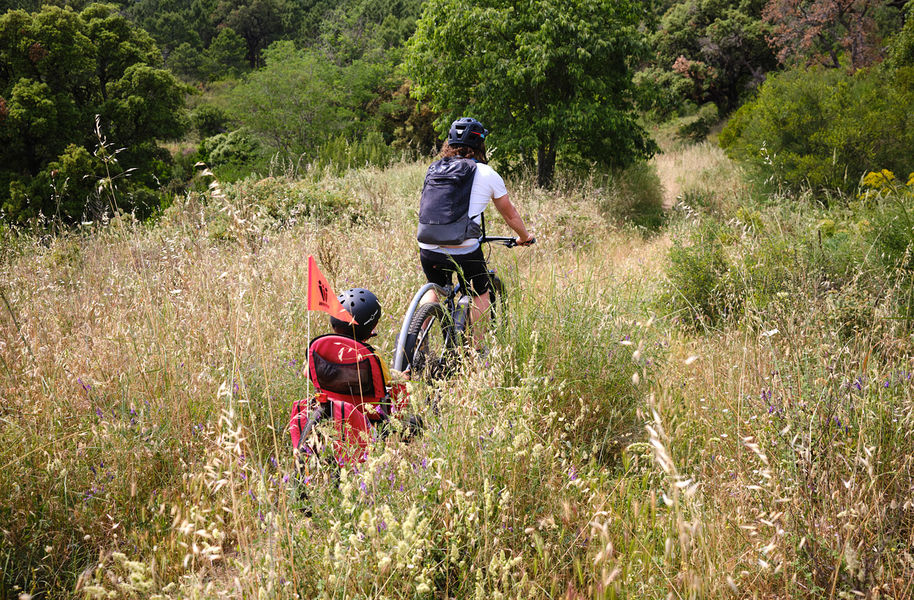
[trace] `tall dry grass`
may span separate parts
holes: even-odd
[[[910,597],[910,358],[901,329],[879,329],[881,338],[830,339],[829,314],[820,294],[808,294],[702,331],[680,329],[656,301],[662,294],[671,236],[681,236],[708,212],[726,213],[735,203],[728,189],[743,190],[731,165],[706,146],[671,164],[662,179],[714,198],[713,209],[697,206],[654,238],[611,224],[601,201],[616,193],[589,182],[546,192],[519,180],[508,185],[540,241],[532,248],[493,251],[491,261],[509,287],[510,321],[486,340],[491,351],[442,385],[411,384],[412,407],[426,422],[424,434],[412,443],[377,441],[366,463],[338,474],[309,471],[306,501],[299,496],[285,423],[291,403],[309,392],[301,367],[309,337],[326,331],[326,318],[304,311],[306,256],[313,253],[336,290],[357,284],[377,291],[385,310],[376,347],[391,357],[398,320],[422,278],[412,237],[416,195],[425,167],[411,163],[314,182],[276,180],[213,188],[209,196],[184,198],[151,226],[119,218],[109,225],[44,239],[27,235],[4,241],[0,271],[0,466],[0,597],[261,598],[511,598]],[[692,179],[699,163],[720,180]]]

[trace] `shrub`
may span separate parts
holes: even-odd
[[[858,197],[867,200],[873,200],[874,207],[872,217],[873,225],[870,229],[870,240],[884,265],[890,269],[900,268],[911,269],[914,265],[911,255],[914,238],[914,215],[909,209],[914,203],[914,173],[910,174],[906,184],[898,180],[892,171],[884,170],[868,173],[862,180],[862,190]]]
[[[914,165],[909,149],[914,146],[914,130],[909,125],[909,108],[914,102],[914,85],[904,69],[894,74],[876,70],[861,71],[852,76],[838,70],[796,69],[770,77],[762,87],[758,98],[739,109],[722,132],[720,142],[730,155],[756,167],[763,176],[774,179],[795,191],[807,187],[817,191],[828,188],[851,192],[865,171],[884,167],[894,171],[909,172]]]
[[[304,181],[290,183],[286,180],[270,177],[259,180],[251,177],[224,187],[226,202],[236,210],[247,216],[252,223],[268,227],[275,227],[288,225],[301,218],[315,219],[323,222],[344,214],[353,207],[353,203],[348,195],[339,192],[322,189]]]
[[[654,166],[646,162],[639,162],[612,177],[611,188],[607,196],[602,199],[601,211],[612,220],[622,223],[628,223],[650,231],[658,230],[666,222],[666,215],[663,205],[663,191],[659,177]]]
[[[635,74],[633,80],[636,90],[636,99],[639,109],[652,114],[650,115],[661,122],[678,113],[694,85],[688,78],[677,72],[654,67],[650,67]]]
[[[733,291],[731,276],[731,263],[727,256],[722,240],[723,229],[713,221],[707,221],[697,228],[685,243],[680,239],[675,241],[669,252],[669,264],[666,270],[667,288],[660,298],[658,309],[664,312],[684,313],[684,322],[696,325],[717,323],[727,316],[740,303]]]
[[[252,171],[261,157],[261,145],[246,130],[241,129],[226,133],[220,134],[204,139],[200,144],[199,153],[202,160],[212,167],[220,179],[227,181],[241,179]]]
[[[694,141],[700,141],[708,136],[712,128],[719,120],[719,113],[716,105],[712,103],[706,103],[699,108],[696,114],[690,116],[683,119],[677,129],[677,136],[683,140]]]
[[[194,129],[202,139],[228,132],[229,117],[227,113],[219,107],[209,104],[202,104],[190,112],[190,121]]]
[[[350,140],[341,135],[331,139],[321,147],[312,166],[323,169],[330,169],[338,175],[350,169],[368,166],[386,167],[393,161],[396,151],[385,143],[382,135],[377,132],[370,132],[361,140]]]

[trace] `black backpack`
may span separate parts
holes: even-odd
[[[469,214],[470,197],[476,169],[475,160],[456,157],[449,157],[437,161],[430,166],[427,172],[420,200],[419,221],[417,240],[422,243],[441,245],[458,245],[471,238],[478,238],[481,234],[480,226],[472,220]]]

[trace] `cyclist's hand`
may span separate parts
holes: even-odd
[[[529,236],[526,240],[522,240],[518,237],[516,242],[518,246],[528,246],[532,245],[536,242],[536,238],[531,235],[529,235]]]

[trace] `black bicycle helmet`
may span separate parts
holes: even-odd
[[[333,317],[329,318],[331,326],[336,330],[352,330],[353,335],[356,339],[363,340],[369,338],[380,319],[382,313],[381,306],[376,296],[368,290],[363,288],[352,288],[339,294],[338,299],[341,304],[352,316],[356,320],[356,325],[351,325],[342,320]]]
[[[448,140],[448,145],[465,145],[475,149],[481,149],[488,132],[478,120],[467,117],[457,119],[453,122],[449,131]]]

